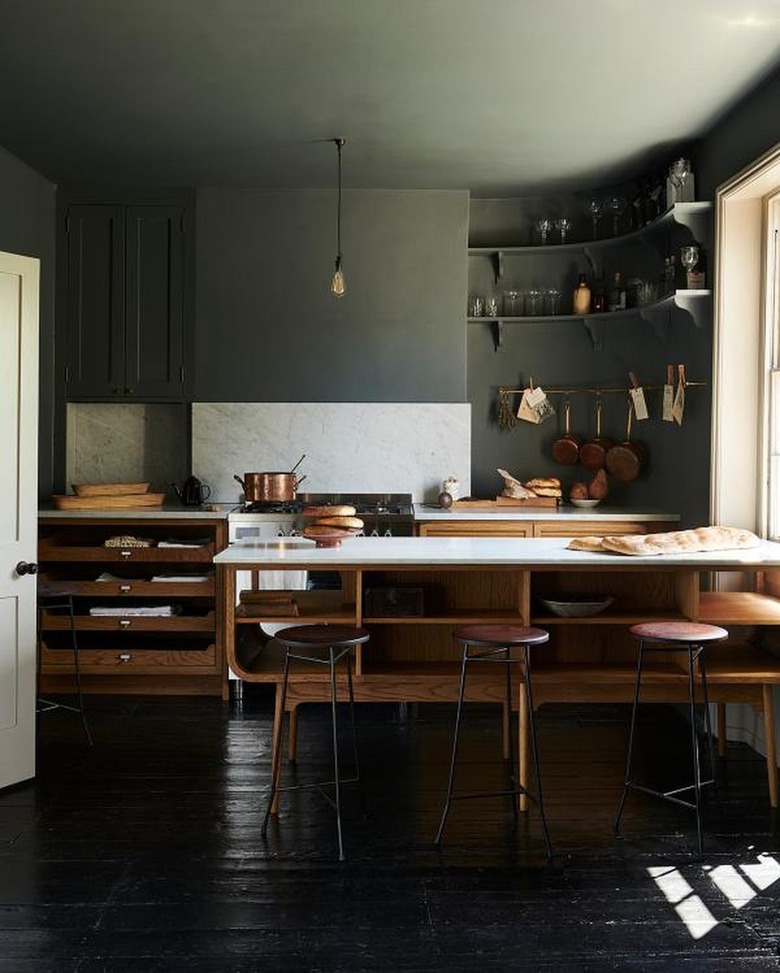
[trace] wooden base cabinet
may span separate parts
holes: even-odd
[[[85,692],[118,693],[226,695],[226,675],[213,556],[227,544],[225,520],[192,517],[147,519],[108,515],[104,518],[42,518],[39,531],[40,659],[40,682],[43,692],[73,691],[74,675],[69,610],[61,604],[69,595],[73,602],[83,688]]]

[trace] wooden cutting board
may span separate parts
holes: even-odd
[[[95,483],[73,484],[72,487],[75,494],[82,497],[97,496],[117,496],[129,494],[142,494],[147,492],[150,485],[148,481],[143,483]]]
[[[503,497],[498,497],[494,500],[467,499],[454,501],[450,509],[454,511],[496,511],[511,512],[512,509],[535,508],[544,508],[557,507],[559,500],[553,497],[537,497],[526,499]]]
[[[88,496],[53,495],[52,500],[56,509],[66,510],[95,509],[117,509],[162,507],[165,497],[165,493],[140,493],[135,494]]]

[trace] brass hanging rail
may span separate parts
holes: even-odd
[[[500,386],[498,392],[499,401],[498,408],[498,425],[503,428],[510,428],[515,426],[519,421],[515,411],[510,404],[510,397],[514,395],[521,395],[526,389]],[[543,386],[546,395],[555,395],[570,396],[580,394],[596,395],[622,393],[626,395],[630,394],[630,386],[612,387],[579,387],[559,388]],[[702,381],[691,381],[686,379],[683,383],[685,389],[701,387],[706,387],[709,383]],[[642,388],[646,391],[661,391],[665,388],[665,384],[642,384]],[[529,379],[529,387],[533,387],[533,379]]]

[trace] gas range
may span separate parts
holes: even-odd
[[[412,536],[414,522],[412,494],[342,493],[299,493],[294,501],[242,504],[228,515],[229,537],[230,541],[251,537],[265,539],[276,536],[294,536],[300,533],[305,523],[302,513],[307,506],[349,505],[355,508],[357,516],[364,521],[363,533],[367,536]]]

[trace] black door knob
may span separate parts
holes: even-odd
[[[16,573],[21,576],[29,574],[34,575],[38,573],[38,563],[32,562],[20,561],[16,566]]]

